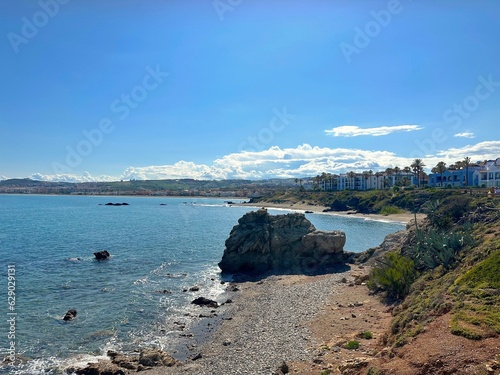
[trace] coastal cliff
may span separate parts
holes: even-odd
[[[313,224],[300,213],[292,213],[284,215],[270,215],[264,208],[246,214],[238,220],[238,224],[232,230],[225,244],[226,248],[219,266],[223,273],[239,273],[251,275],[261,275],[269,272],[273,273],[312,274],[324,271],[344,261],[345,257],[343,249],[346,240],[345,233],[338,231],[317,231]]]

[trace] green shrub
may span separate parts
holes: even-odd
[[[364,339],[368,339],[369,340],[373,338],[373,333],[369,331],[365,331],[364,333],[363,331],[363,337]]]
[[[345,346],[346,349],[351,350],[355,350],[359,348],[360,344],[359,342],[355,340],[350,340]]]
[[[435,227],[441,229],[449,229],[452,225],[456,223],[463,217],[465,213],[469,211],[471,200],[470,196],[451,196],[436,201],[432,210],[428,214],[429,222]]]
[[[373,290],[381,289],[387,292],[387,297],[391,299],[401,299],[407,295],[411,285],[415,279],[416,273],[414,266],[414,262],[410,259],[394,252],[388,252],[382,260],[378,260],[379,265],[372,269],[368,283],[368,287]]]

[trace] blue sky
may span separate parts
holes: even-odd
[[[475,161],[500,157],[500,5],[499,1],[423,0],[358,1],[212,0],[203,1],[75,0],[15,0],[0,3],[1,66],[0,119],[0,179],[18,177],[67,181],[180,178],[254,178],[311,176],[323,172],[338,173],[409,165],[414,158],[421,157],[430,169],[440,160],[450,163],[469,155]]]

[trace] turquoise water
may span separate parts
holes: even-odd
[[[222,256],[225,240],[238,218],[253,208],[229,206],[221,199],[63,196],[16,196],[0,195],[0,258],[2,262],[0,282],[3,297],[0,301],[0,312],[4,323],[0,325],[0,348],[3,358],[8,355],[10,342],[8,338],[10,313],[7,296],[8,265],[15,267],[16,294],[15,309],[16,316],[15,333],[16,352],[30,359],[27,365],[13,369],[0,368],[0,374],[11,373],[29,374],[58,372],[55,368],[86,360],[88,356],[102,356],[108,349],[131,350],[141,346],[158,346],[168,350],[178,332],[171,331],[172,321],[181,317],[191,308],[189,303],[195,294],[215,298],[223,291],[217,265]],[[336,229],[345,231],[347,238],[346,251],[361,251],[380,244],[386,235],[404,228],[403,224],[382,222],[330,215],[310,214],[306,215],[318,229],[329,230]],[[109,261],[99,262],[94,260],[93,252],[106,249],[113,255]],[[64,322],[60,319],[70,307],[78,311],[78,318],[71,322]],[[108,202],[128,202],[130,206],[103,206]],[[200,292],[194,293],[182,291],[194,285],[200,286]],[[283,210],[268,210],[272,213],[283,213]]]

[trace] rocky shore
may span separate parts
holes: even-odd
[[[137,370],[146,375],[232,375],[236,374],[267,375],[297,374],[306,375],[331,374],[354,375],[381,374],[391,375],[464,374],[498,374],[500,367],[491,357],[500,350],[497,338],[487,338],[479,345],[474,341],[451,334],[449,316],[442,316],[408,345],[398,350],[386,346],[387,334],[393,318],[393,306],[383,304],[379,297],[371,294],[365,284],[372,263],[371,259],[366,263],[350,265],[341,272],[313,276],[299,275],[287,275],[271,276],[251,281],[228,284],[227,292],[217,298],[217,303],[197,306],[199,321],[179,333],[178,350],[167,353],[148,352],[146,365],[140,358],[137,368],[101,367],[109,372],[95,372],[92,365],[88,374],[136,374]],[[407,240],[408,230],[386,236],[384,243],[369,252],[379,255],[398,247]]]
[[[360,361],[358,353],[346,347],[347,343],[366,332],[382,335],[383,305],[369,294],[364,284],[369,268],[362,265],[346,265],[343,248],[346,236],[342,233],[317,231],[302,213],[272,216],[264,208],[243,216],[232,230],[220,265],[222,270],[244,270],[256,258],[255,266],[270,265],[239,280],[253,280],[229,284],[227,291],[215,301],[200,296],[191,302],[197,306],[193,316],[200,320],[180,331],[176,349],[169,353],[159,351],[154,354],[169,361],[157,360],[155,366],[146,366],[141,357],[125,359],[118,353],[108,353],[110,360],[97,365],[89,365],[89,372],[81,371],[77,374],[115,374],[140,372],[151,375],[168,374],[256,374],[315,373],[317,369],[328,371],[339,366],[349,368],[351,360]],[[304,274],[302,263],[305,258],[318,271],[329,265],[331,272]],[[370,354],[374,345],[369,337],[360,354]],[[325,348],[332,349],[335,357],[325,362]],[[269,271],[275,271],[274,276],[269,276]],[[101,366],[105,371],[99,373]]]
[[[199,353],[196,360],[190,359],[173,367],[165,367],[147,370],[140,373],[151,375],[170,374],[204,374],[208,375],[261,374],[280,374],[280,367],[284,361],[288,368],[288,373],[305,374],[312,373],[316,374],[333,366],[330,361],[327,367],[322,357],[325,345],[339,346],[334,353],[339,364],[364,355],[363,352],[370,351],[374,344],[368,340],[362,351],[351,351],[341,346],[361,332],[370,330],[379,336],[382,330],[383,317],[390,316],[382,304],[373,297],[368,295],[368,290],[360,281],[367,270],[363,267],[354,266],[351,270],[338,273],[318,276],[271,276],[259,281],[238,284],[239,291],[233,293],[232,298],[233,303],[226,305],[225,316],[220,325],[212,334],[207,334],[206,341],[193,349],[193,353]],[[326,324],[325,316],[333,320]]]

